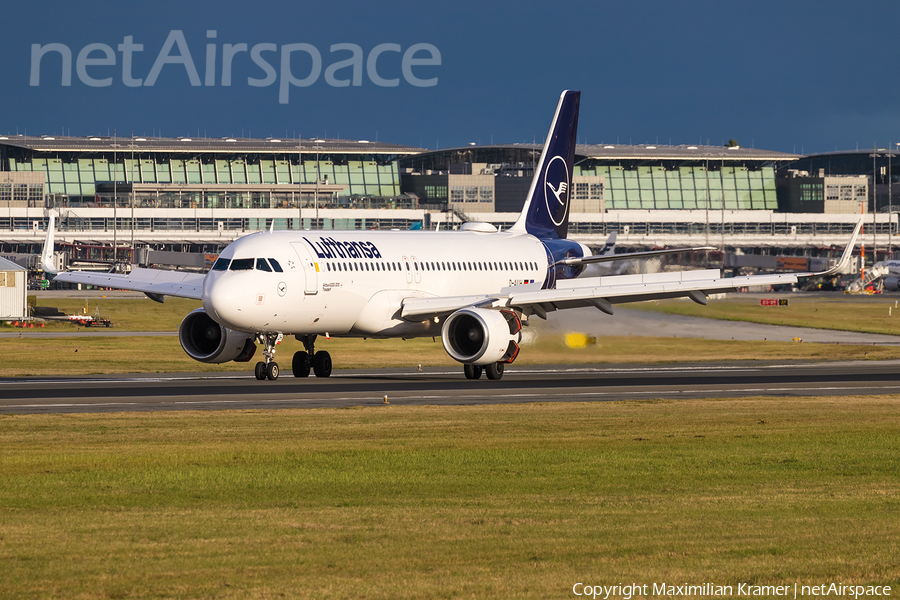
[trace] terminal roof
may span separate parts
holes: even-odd
[[[736,160],[787,161],[797,159],[801,155],[738,146],[732,147],[705,145],[672,145],[650,144],[633,145],[627,144],[599,144],[576,144],[576,154],[583,157],[612,160],[618,159],[659,160]],[[541,149],[541,145],[529,144],[513,144],[511,147]],[[497,145],[498,148],[507,147]]]
[[[216,138],[194,137],[165,138],[137,136],[133,137],[94,136],[80,137],[48,136],[35,137],[8,135],[0,137],[0,143],[40,151],[58,151],[62,152],[79,151],[108,152],[112,151],[129,152],[133,149],[137,152],[248,153],[292,154],[300,150],[304,153],[319,151],[324,154],[398,154],[407,155],[421,153],[422,149],[380,142],[364,140],[311,139],[271,138],[264,139],[244,138]]]

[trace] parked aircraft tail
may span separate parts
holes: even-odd
[[[56,212],[51,211],[50,214],[48,229],[41,255],[41,267],[45,273],[55,274],[58,272],[55,267],[53,259],[54,247],[55,220]]]

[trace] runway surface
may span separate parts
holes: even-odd
[[[510,367],[501,381],[465,380],[461,369],[432,368],[419,372],[396,370],[336,371],[329,379],[295,379],[288,372],[276,381],[258,381],[249,374],[185,374],[13,379],[0,379],[0,414],[300,408],[383,406],[385,395],[390,404],[449,405],[582,401],[610,401],[757,396],[838,396],[900,393],[900,361],[791,364],[772,364],[616,365],[581,367]]]

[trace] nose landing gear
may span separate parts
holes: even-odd
[[[254,373],[257,380],[263,380],[267,379],[273,381],[277,379],[279,374],[279,369],[278,364],[274,362],[275,346],[281,334],[275,333],[267,333],[263,334],[258,334],[257,338],[259,342],[264,344],[264,352],[265,362],[258,362],[255,366]]]

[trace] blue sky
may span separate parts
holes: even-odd
[[[894,29],[900,20],[900,3],[890,0],[857,2],[821,1],[569,2],[415,2],[409,1],[279,2],[168,1],[132,3],[86,0],[76,3],[52,1],[2,4],[0,133],[93,135],[116,131],[120,135],[288,137],[295,135],[377,140],[429,148],[542,140],[561,89],[583,90],[579,142],[597,143],[719,144],[734,137],[741,145],[790,152],[824,152],[900,142],[900,80],[894,70],[900,50]],[[126,85],[123,46],[127,37],[144,49],[132,52],[131,85]],[[46,45],[63,45],[71,54],[71,86],[62,86],[64,56]],[[231,86],[223,86],[225,45],[232,47]],[[34,44],[40,49],[39,84],[34,86]],[[339,43],[360,49],[357,64],[352,49],[331,51]],[[309,84],[281,87],[290,75]],[[212,74],[207,72],[208,45],[214,50]],[[371,74],[368,67],[374,49],[379,48]],[[316,74],[313,52],[322,60]],[[307,44],[289,53],[284,46]],[[147,86],[156,64],[157,78]],[[256,46],[260,63],[250,56]]]

